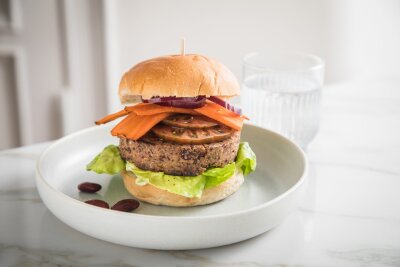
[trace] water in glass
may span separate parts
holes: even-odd
[[[256,124],[278,132],[291,139],[304,148],[314,137],[318,131],[320,102],[321,94],[321,84],[301,74],[285,73],[277,74],[257,74],[245,78],[242,85],[241,105],[252,122]]]

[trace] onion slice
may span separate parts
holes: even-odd
[[[213,102],[239,115],[243,114],[241,108],[235,106],[215,96],[211,96],[207,98],[205,96],[189,97],[176,97],[172,96],[170,97],[153,97],[149,99],[142,99],[142,103],[149,103],[156,104],[162,106],[170,106],[180,108],[196,109],[204,106],[206,102],[206,98]]]
[[[210,96],[208,99],[213,102],[241,116],[242,112],[241,108],[237,107],[236,107],[228,102],[225,101],[219,98],[214,96]]]
[[[148,99],[142,99],[143,104],[144,103],[151,103],[163,106],[169,106],[181,108],[195,109],[204,106],[206,102],[206,97],[204,96],[198,96],[196,97],[155,97]]]

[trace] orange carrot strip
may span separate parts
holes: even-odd
[[[231,111],[226,109],[215,103],[208,100],[203,107],[196,109],[188,109],[162,106],[154,104],[142,103],[135,106],[127,107],[125,109],[138,115],[144,115],[148,116],[167,112],[176,113],[181,113],[190,114],[194,115],[201,114],[208,117],[220,122],[234,129],[239,130],[242,128],[243,122],[247,117],[239,115]]]
[[[135,124],[135,117],[137,117],[137,115],[131,113],[119,123],[112,129],[111,133],[113,136],[117,136],[123,133],[125,129],[132,125],[134,126]]]
[[[127,115],[130,112],[126,110],[121,110],[121,111],[108,115],[105,117],[95,122],[96,125],[104,124],[114,120],[120,117]]]
[[[242,115],[240,116],[247,120],[250,120],[250,118],[244,115]]]
[[[179,108],[175,107],[163,106],[158,105],[149,103],[140,103],[134,106],[129,106],[125,107],[125,111],[133,112],[138,115],[152,115],[161,113],[166,112],[180,113],[196,115],[196,109]],[[217,104],[211,101],[210,102],[208,99],[206,103],[208,107],[212,107],[216,109],[221,109],[221,108],[225,111],[224,116],[238,117],[242,117],[245,119],[249,120],[248,116],[236,114],[235,112],[234,112],[224,108]]]
[[[131,139],[136,140],[143,136],[154,126],[162,120],[171,115],[173,113],[162,113],[150,116],[139,116],[133,113],[131,113],[112,130],[112,136],[122,136]]]
[[[232,111],[225,108],[214,102],[207,100],[206,104],[204,106],[197,109],[195,110],[202,109],[211,109],[218,110],[218,114],[222,115],[223,116],[238,117],[242,116]]]
[[[162,106],[154,104],[146,103],[141,103],[134,106],[125,107],[125,110],[132,112],[138,115],[153,115],[161,113],[169,112],[174,113],[180,113],[196,115],[197,114],[193,109],[179,108],[174,107]]]
[[[144,135],[153,127],[161,121],[172,114],[173,113],[163,113],[159,114],[150,116],[137,116],[140,117],[140,121],[135,129],[126,136],[131,139],[137,140]]]
[[[135,130],[137,126],[137,124],[129,124],[127,125],[121,129],[117,132],[116,136],[121,137],[129,138],[128,137],[128,136],[131,132],[135,131]],[[137,120],[137,118],[134,119]]]
[[[194,110],[197,112],[203,115],[213,119],[232,128],[236,130],[240,130],[242,127],[244,118],[241,116],[220,106],[217,104],[210,102],[208,102],[202,107]]]
[[[113,128],[111,132],[113,136],[123,136],[132,139],[137,140],[145,134],[155,125],[162,120],[174,113],[180,113],[196,115],[199,114],[206,116],[230,127],[236,130],[240,130],[243,125],[243,120],[248,118],[247,117],[239,115],[222,107],[215,103],[208,101],[203,107],[196,109],[189,109],[172,107],[168,107],[146,103],[141,103],[134,106],[125,107],[125,109],[119,112],[109,115],[95,123],[100,124],[106,123],[122,116],[129,115]]]
[[[145,119],[144,116],[139,116],[133,113],[130,113],[133,115],[130,115],[131,117],[129,121],[127,121],[127,124],[121,126],[118,130],[118,136],[122,136],[127,138],[134,133],[141,131],[141,125],[143,120]]]

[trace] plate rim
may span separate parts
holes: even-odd
[[[103,209],[104,212],[110,212],[115,216],[131,218],[138,217],[143,219],[176,220],[205,220],[225,218],[240,216],[247,214],[253,213],[271,206],[295,192],[304,184],[309,170],[309,163],[305,152],[294,142],[280,134],[269,129],[250,123],[245,123],[245,127],[248,126],[260,129],[263,131],[267,131],[275,137],[289,144],[299,153],[304,164],[304,166],[302,174],[298,181],[288,189],[276,197],[259,205],[243,210],[230,212],[229,213],[199,216],[167,216],[148,214],[132,213],[128,213],[107,209]],[[49,189],[61,197],[65,198],[68,201],[76,205],[80,205],[84,208],[99,210],[96,206],[88,205],[81,201],[65,194],[56,188],[50,185],[44,178],[40,169],[40,166],[43,160],[50,151],[55,147],[68,140],[85,133],[99,130],[105,128],[110,128],[110,125],[103,125],[99,126],[92,126],[72,133],[57,140],[46,148],[41,154],[36,162],[36,187],[38,187],[39,180]]]

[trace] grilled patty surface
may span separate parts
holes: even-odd
[[[222,167],[234,161],[236,157],[240,141],[240,132],[238,131],[233,133],[231,137],[223,141],[207,144],[180,144],[164,141],[155,136],[150,133],[137,141],[120,137],[120,147],[121,155],[125,160],[133,163],[138,167],[144,170],[149,170],[158,172],[161,171],[167,174],[185,176],[195,176],[200,174],[209,168],[214,167]]]

